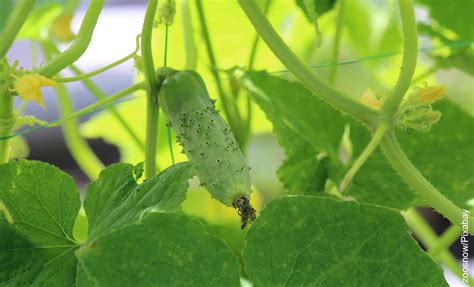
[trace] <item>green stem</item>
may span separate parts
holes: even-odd
[[[332,88],[309,69],[305,65],[291,50],[284,42],[282,38],[277,33],[256,4],[254,0],[239,0],[240,5],[258,33],[277,57],[296,78],[300,81],[312,92],[316,94],[333,106],[365,123],[370,124],[376,122],[379,116],[379,112],[363,105],[357,101],[338,91]]]
[[[181,2],[181,11],[182,17],[181,15],[183,29],[183,33],[185,54],[185,69],[191,70],[195,70],[197,65],[197,58],[196,47],[194,37],[194,33],[192,23],[192,21],[189,4],[189,0],[185,0]]]
[[[332,49],[331,63],[335,63],[338,61],[340,44],[342,35],[344,19],[345,15],[345,0],[339,0],[339,5],[337,17],[336,32],[335,31],[334,41]],[[329,67],[328,76],[328,81],[331,86],[333,86],[335,82],[336,74],[338,65],[333,65]]]
[[[426,248],[428,251],[438,244],[438,236],[432,229],[422,216],[418,214],[416,210],[412,208],[405,212],[402,212],[402,214],[405,218],[406,222]],[[464,275],[461,267],[454,256],[446,249],[442,249],[436,256],[430,256],[437,262],[441,262],[454,274],[460,278]]]
[[[455,225],[451,225],[447,230],[443,232],[436,244],[431,247],[428,253],[431,257],[436,258],[437,258],[442,251],[447,249],[460,237],[462,233],[462,229],[459,227]]]
[[[158,121],[159,109],[158,98],[158,81],[155,70],[155,67],[152,54],[152,33],[155,14],[158,4],[158,0],[149,0],[146,11],[143,28],[142,27],[141,50],[145,79],[147,87],[147,120],[146,133],[145,156],[145,177],[150,178],[156,175],[156,149],[157,143]]]
[[[19,0],[18,3],[10,14],[3,30],[0,36],[0,59],[2,59],[10,48],[32,9],[35,3],[35,0]],[[15,124],[14,103],[14,99],[7,89],[2,89],[0,92],[0,138],[9,137]],[[0,140],[0,164],[6,163],[9,161],[10,139]]]
[[[418,47],[418,42],[416,26],[416,22],[413,5],[411,0],[398,0],[402,24],[403,40],[403,46],[404,44],[401,70],[399,77],[390,97],[385,101],[382,108],[384,116],[388,119],[392,119],[396,112],[402,100],[410,85],[416,68]]]
[[[0,138],[9,137],[16,122],[14,112],[14,97],[9,93],[7,89],[0,90]],[[10,139],[4,139],[0,141],[0,164],[7,163],[9,160],[10,143]]]
[[[111,96],[107,97],[88,106],[80,110],[74,112],[70,112],[58,121],[56,121],[48,125],[50,127],[58,126],[71,120],[82,116],[90,113],[98,109],[106,106],[111,104],[115,101],[124,97],[134,92],[145,88],[144,82],[140,82],[118,92]]]
[[[8,18],[8,20],[0,36],[0,59],[4,57],[10,48],[22,26],[26,20],[34,5],[36,0],[19,0],[18,3],[13,10]]]
[[[251,128],[252,120],[253,108],[250,93],[247,93],[247,110],[246,131],[246,143],[251,133]],[[258,33],[256,33],[252,46],[251,51],[248,62],[248,70],[251,70],[253,67],[257,53],[258,48],[260,41],[260,37]],[[272,2],[272,0],[267,0],[264,7],[263,12],[264,15],[267,15]]]
[[[86,79],[101,73],[113,68],[127,61],[132,58],[136,55],[136,52],[134,52],[112,63],[94,71],[87,73],[82,73],[72,77],[56,77],[52,79],[56,81],[57,82],[64,82],[62,83],[69,82],[79,81],[85,79]]]
[[[451,201],[442,194],[426,180],[410,161],[400,147],[395,137],[394,131],[391,130],[385,134],[380,144],[389,162],[398,173],[416,193],[432,207],[441,214],[448,219],[455,225],[460,226],[463,216],[463,211]],[[469,226],[469,233],[474,235],[474,223]],[[470,222],[474,222],[474,217],[470,216]]]
[[[165,23],[165,39],[164,43],[165,43],[164,56],[163,63],[164,67],[167,67],[168,51],[168,47],[169,29],[169,25]],[[171,160],[173,165],[175,164],[175,162],[173,150],[173,146],[171,134],[171,127],[168,125],[166,126],[167,130],[167,135],[168,145],[170,153]],[[170,0],[168,0],[168,5],[170,2]]]
[[[208,56],[210,64],[211,65],[210,70],[214,78],[218,90],[219,96],[222,102],[222,106],[225,113],[229,122],[230,127],[236,134],[237,140],[241,139],[239,126],[240,118],[236,105],[231,105],[227,98],[223,88],[221,80],[219,75],[217,62],[215,58],[214,53],[207,26],[206,19],[203,8],[201,0],[196,0],[197,9],[200,23],[202,31],[202,35],[205,43]]]
[[[256,57],[258,45],[260,41],[260,37],[258,33],[255,36],[252,46],[251,51],[248,62],[248,68],[250,71],[253,67],[254,62]],[[272,0],[267,0],[264,7],[263,12],[264,15],[268,15],[267,14],[271,5]]]
[[[39,71],[40,74],[49,78],[52,77],[64,69],[64,68],[73,63],[85,52],[91,40],[93,32],[105,0],[91,0],[83,20],[79,31],[73,43],[65,51],[61,53],[42,67]]]
[[[341,192],[345,190],[352,180],[355,175],[370,156],[375,150],[379,144],[381,140],[389,128],[391,126],[385,122],[381,122],[375,132],[371,140],[364,150],[356,160],[344,177],[340,184],[339,189]]]

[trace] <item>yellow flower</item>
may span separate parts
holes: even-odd
[[[369,88],[367,88],[362,95],[359,100],[361,103],[367,106],[377,110],[380,109],[381,105],[381,101],[376,98],[373,91]]]
[[[24,100],[30,100],[38,102],[45,109],[45,105],[44,103],[42,94],[41,87],[46,86],[56,86],[56,82],[41,75],[37,74],[26,74],[16,79],[15,84],[15,89],[18,93],[20,98]]]
[[[418,96],[422,103],[429,104],[433,103],[441,99],[446,93],[446,88],[442,86],[434,86],[430,87],[427,87],[423,88],[418,91]]]
[[[75,37],[76,36],[71,30],[71,23],[74,15],[75,14],[66,12],[58,16],[53,23],[51,27],[51,32],[54,37],[60,41],[64,42],[68,42],[72,41]]]

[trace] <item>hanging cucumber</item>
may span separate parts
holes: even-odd
[[[242,229],[246,226],[248,222],[255,219],[255,211],[249,202],[251,190],[249,168],[233,134],[215,108],[214,101],[210,99],[204,82],[198,73],[191,71],[175,71],[168,69],[159,71],[164,79],[161,86],[159,96],[159,103],[164,113],[169,120],[176,133],[178,141],[183,146],[183,151],[187,156],[197,166],[197,174],[201,181],[201,185],[207,188],[211,196],[228,206],[236,207],[242,219]]]

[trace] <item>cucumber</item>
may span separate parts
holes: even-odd
[[[215,107],[215,101],[210,99],[204,82],[198,73],[191,71],[173,71],[168,68],[160,73],[164,79],[161,84],[158,100],[161,108],[175,131],[178,140],[189,160],[196,164],[196,171],[201,183],[209,192],[211,196],[227,206],[237,208],[242,220],[242,229],[251,221],[255,219],[255,211],[249,202],[251,191],[249,168],[236,140],[232,132],[226,124]]]

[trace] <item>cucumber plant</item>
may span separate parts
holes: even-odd
[[[456,89],[472,80],[474,57],[472,30],[469,25],[472,1],[446,1],[402,0],[384,3],[362,0],[323,0],[211,2],[199,0],[148,0],[142,20],[143,25],[130,54],[94,71],[84,72],[74,64],[88,48],[106,1],[90,0],[76,35],[71,27],[79,0],[3,0],[0,12],[0,286],[241,286],[245,284],[260,286],[448,286],[442,268],[454,274],[465,285],[474,286],[469,257],[474,225],[473,118],[465,99],[453,97]],[[78,166],[90,180],[82,198],[72,177],[48,163],[26,159],[28,148],[22,136],[60,125],[65,143]],[[90,78],[133,59],[136,82],[109,96]],[[255,145],[261,135],[275,135],[286,156],[276,174],[286,190],[278,194],[268,176],[274,172],[266,164],[276,157],[268,148]],[[23,112],[30,102],[51,111],[43,97],[44,86],[56,90],[60,118],[49,123]],[[106,167],[87,141],[85,137],[101,137],[119,147],[123,161]],[[15,42],[27,38],[44,56],[44,63],[33,62],[31,70],[23,60],[12,58]],[[98,99],[95,103],[75,111],[67,85],[79,81]],[[428,207],[450,221],[450,226],[439,237],[416,207]],[[415,6],[427,12],[430,22],[416,23]],[[456,77],[445,75],[440,81],[433,78],[437,70],[456,69]],[[448,248],[457,241],[462,249],[459,260]],[[257,162],[266,167],[251,174],[249,164]],[[423,34],[431,46],[419,48],[418,39]],[[96,112],[92,118],[80,126],[78,118]],[[356,54],[370,56],[347,60],[341,58]],[[182,154],[174,154],[175,147],[181,146]],[[346,70],[342,65],[360,65]],[[75,75],[66,77],[66,68]],[[317,69],[327,68],[327,76]],[[62,51],[60,44],[70,45]]]

